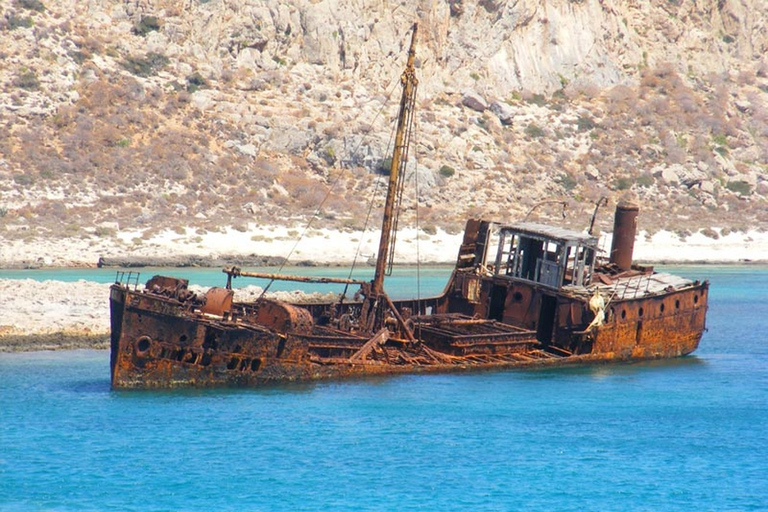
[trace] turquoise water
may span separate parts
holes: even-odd
[[[431,297],[441,294],[453,267],[432,265],[419,268],[412,266],[395,267],[391,276],[386,277],[386,288],[391,297],[395,299],[418,297]],[[109,268],[76,268],[74,269],[48,269],[14,270],[0,269],[0,279],[31,279],[39,281],[50,280],[73,282],[81,279],[102,283],[110,283],[115,282],[117,270]],[[188,279],[190,283],[202,286],[225,286],[227,276],[218,268],[149,268],[119,269],[126,272],[131,271],[140,273],[139,283],[142,284],[154,275],[158,274]],[[350,275],[350,269],[339,267],[286,267],[279,273],[292,275],[321,277],[338,277],[362,280],[372,280],[375,268],[368,266],[357,267]],[[342,292],[345,285],[333,284],[311,284],[288,281],[276,281],[270,285],[270,291],[291,291],[301,288],[308,292]],[[238,288],[252,285],[264,287],[269,284],[269,280],[240,277],[233,280],[233,287]],[[250,272],[278,273],[278,267],[242,268]],[[350,285],[350,294],[355,292],[359,287]],[[419,281],[418,287],[412,283]]]
[[[560,369],[449,375],[410,376],[238,391],[113,392],[109,389],[107,352],[91,351],[0,355],[0,511],[242,511],[387,510],[730,511],[768,510],[768,269],[753,267],[674,269],[698,279],[708,275],[712,283],[707,332],[695,356],[666,361]]]

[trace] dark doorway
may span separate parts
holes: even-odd
[[[503,321],[503,317],[507,293],[507,286],[494,285],[491,291],[491,297],[488,314],[488,318],[497,321]]]
[[[547,344],[551,341],[553,332],[557,302],[556,296],[542,295],[541,300],[541,305],[537,327],[537,339],[543,344]]]

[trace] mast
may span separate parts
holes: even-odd
[[[406,67],[401,77],[403,91],[400,104],[394,150],[391,163],[388,188],[381,228],[381,234],[374,277],[371,290],[373,297],[377,297],[383,293],[383,283],[387,268],[393,254],[393,248],[397,221],[399,202],[402,192],[402,185],[408,153],[417,82],[414,65],[415,55],[415,44],[418,24],[414,23],[412,37]]]

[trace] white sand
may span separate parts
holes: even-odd
[[[358,261],[365,261],[376,254],[379,238],[378,232],[364,234],[320,229],[311,230],[297,243],[300,231],[282,227],[255,227],[244,233],[229,228],[223,232],[198,235],[190,230],[183,234],[168,231],[144,240],[141,232],[121,231],[117,240],[94,237],[59,240],[4,240],[0,236],[0,266],[17,266],[21,263],[57,267],[94,266],[99,258],[129,258],[202,256],[207,257],[250,255],[285,257],[292,262],[311,261],[321,264],[337,264],[351,262],[359,250]],[[690,262],[713,263],[734,263],[748,261],[768,261],[768,232],[751,231],[747,233],[733,232],[715,239],[696,233],[682,240],[672,232],[658,232],[649,241],[644,232],[639,233],[635,246],[635,259],[644,262],[686,263]],[[440,230],[432,236],[422,232],[417,241],[415,229],[408,229],[398,234],[395,257],[396,262],[406,264],[420,262],[454,263],[462,240],[462,234],[452,235]],[[610,233],[601,242],[601,248],[610,249]]]
[[[365,236],[361,244],[359,234],[316,230],[295,246],[296,234],[285,228],[263,228],[256,232],[210,233],[191,241],[196,235],[182,235],[168,232],[133,246],[129,242],[140,235],[136,233],[122,233],[123,246],[115,246],[113,241],[76,239],[71,241],[8,242],[0,240],[0,263],[37,261],[50,265],[69,266],[95,263],[99,256],[215,255],[252,254],[289,257],[292,261],[309,260],[321,263],[341,263],[351,261],[357,248],[361,246],[362,262],[373,255],[379,240],[376,233]],[[84,281],[72,282],[0,279],[0,345],[4,335],[67,333],[107,335],[109,328],[108,285]],[[635,260],[644,262],[687,263],[709,263],[768,262],[768,232],[730,233],[715,239],[696,233],[684,241],[674,234],[662,231],[649,239],[641,232],[635,244]],[[397,263],[412,263],[419,261],[454,263],[463,235],[452,235],[442,232],[429,236],[424,233],[417,243],[412,229],[398,235]],[[259,287],[247,287],[242,298],[260,293]],[[610,249],[610,235],[601,241],[601,247]]]

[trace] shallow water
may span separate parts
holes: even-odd
[[[186,279],[192,284],[206,287],[215,286],[225,286],[227,277],[220,268],[177,267],[146,267],[129,269],[102,268],[42,269],[0,269],[0,279],[30,279],[38,281],[53,280],[68,282],[84,280],[102,283],[114,283],[118,272],[132,272],[141,274],[138,281],[141,285],[153,276],[158,274]],[[399,266],[394,268],[391,276],[386,277],[386,287],[391,298],[429,297],[439,295],[445,287],[453,267],[442,265],[418,266]],[[351,272],[349,268],[339,267],[286,267],[279,271],[282,274],[319,277],[337,277],[361,280],[372,280],[375,268],[365,265],[356,268]],[[253,285],[263,287],[269,285],[271,291],[292,291],[300,288],[305,291],[322,293],[331,292],[341,293],[345,286],[337,284],[319,284],[299,283],[291,281],[276,281],[271,284],[269,280],[240,277],[232,280],[233,287],[238,288]],[[278,273],[278,267],[253,267],[242,270],[272,274]],[[349,290],[350,295],[356,291],[357,287],[350,285]]]
[[[193,390],[166,392],[114,392],[109,389],[108,353],[96,351],[17,354],[0,354],[0,511],[179,510],[681,510],[768,510],[768,410],[768,270],[748,267],[686,268],[679,273],[697,278],[712,276],[708,330],[695,357],[633,364],[469,374],[409,376],[249,390]]]

